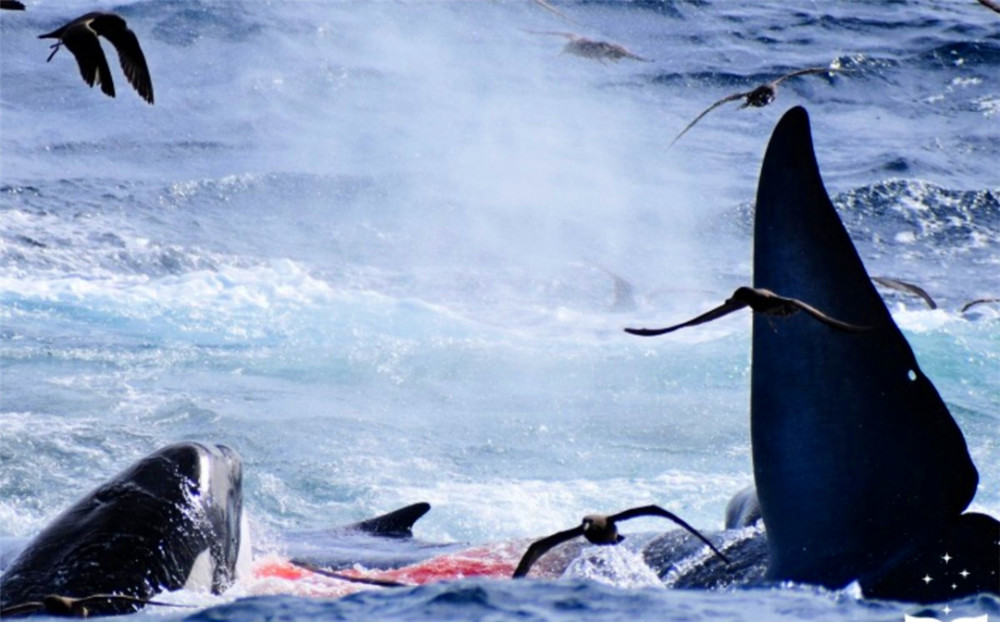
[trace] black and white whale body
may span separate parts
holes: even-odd
[[[774,131],[760,173],[754,225],[754,286],[807,300],[844,321],[874,328],[863,335],[848,335],[801,317],[790,317],[773,327],[761,315],[753,318],[751,389],[751,436],[755,483],[768,539],[768,580],[801,582],[839,588],[857,580],[866,596],[925,602],[944,600],[981,592],[1000,593],[1000,522],[980,514],[962,514],[975,494],[978,478],[962,433],[930,380],[922,373],[910,347],[882,302],[825,190],[814,154],[808,116],[799,106],[786,113]],[[951,582],[922,580],[946,555],[969,572],[951,588]]]
[[[242,510],[242,468],[239,456],[226,446],[187,442],[167,446],[141,459],[63,512],[23,549],[0,578],[0,608],[9,609],[53,595],[72,598],[86,598],[95,594],[118,594],[138,599],[93,599],[87,602],[87,614],[96,615],[132,612],[160,592],[184,587],[222,592],[249,566],[250,550]],[[30,607],[18,613],[47,613]]]

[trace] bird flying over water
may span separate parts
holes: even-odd
[[[53,31],[39,36],[39,38],[54,38],[58,40],[52,47],[53,51],[48,58],[49,62],[63,44],[75,55],[83,80],[91,87],[100,83],[102,92],[111,97],[115,97],[115,89],[107,60],[97,37],[102,36],[113,44],[118,54],[121,67],[128,81],[142,98],[150,104],[154,102],[153,88],[145,58],[134,32],[128,28],[124,19],[114,13],[102,12],[91,12],[75,19]]]
[[[739,108],[754,107],[763,107],[773,102],[776,97],[778,87],[782,82],[791,78],[803,75],[835,72],[839,70],[832,67],[814,67],[794,71],[781,76],[771,81],[761,85],[749,91],[735,93],[718,100],[702,112],[681,131],[671,142],[668,149],[709,112],[722,105],[729,102],[742,99],[745,101]]]
[[[651,505],[629,509],[613,515],[603,515],[595,514],[584,517],[580,525],[572,529],[562,531],[536,541],[531,544],[523,556],[513,574],[512,579],[526,576],[533,564],[548,551],[562,543],[579,536],[585,537],[590,543],[598,545],[614,545],[625,539],[617,531],[616,522],[643,516],[657,516],[670,519],[706,544],[717,555],[729,564],[729,559],[722,553],[702,534],[676,515],[655,505]]]
[[[672,332],[681,328],[703,324],[722,317],[745,307],[750,307],[753,312],[776,316],[788,316],[802,311],[818,321],[840,331],[856,333],[868,331],[872,328],[849,324],[833,318],[804,302],[793,298],[783,297],[767,289],[744,287],[740,287],[721,305],[688,321],[662,329],[624,328],[625,332],[640,336],[656,336]]]
[[[620,45],[606,41],[590,39],[570,32],[554,31],[540,31],[528,30],[528,33],[560,36],[569,39],[563,48],[563,53],[571,54],[585,58],[597,60],[603,63],[607,60],[617,62],[623,59],[629,59],[644,62],[651,62],[650,60],[637,55]]]

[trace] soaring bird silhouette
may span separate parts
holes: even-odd
[[[54,38],[58,41],[50,47],[54,49],[48,58],[49,62],[63,44],[75,55],[84,82],[93,87],[97,82],[105,94],[111,97],[115,97],[115,89],[107,60],[97,37],[102,36],[112,43],[118,54],[121,67],[129,82],[141,97],[151,105],[154,101],[153,88],[145,58],[135,34],[128,28],[124,19],[114,13],[102,12],[91,12],[75,19],[50,33],[42,34],[38,38]]]
[[[513,574],[512,579],[526,576],[533,564],[548,551],[562,543],[579,536],[586,538],[590,543],[598,545],[612,545],[620,542],[625,538],[617,532],[616,522],[643,516],[656,516],[668,518],[705,543],[717,555],[729,564],[729,559],[722,553],[702,534],[676,515],[655,505],[650,505],[629,509],[613,515],[589,515],[584,517],[580,525],[572,529],[555,533],[532,543],[523,556]]]
[[[782,82],[791,78],[803,75],[835,72],[840,70],[832,67],[814,67],[794,71],[781,76],[771,81],[761,85],[749,91],[735,93],[718,100],[702,112],[681,131],[671,142],[668,149],[699,121],[712,110],[728,102],[742,99],[745,101],[739,108],[754,107],[763,107],[773,102],[777,94],[777,88]]]
[[[787,316],[803,311],[813,318],[837,330],[855,333],[871,330],[871,328],[851,324],[832,318],[808,304],[796,299],[781,296],[767,289],[744,287],[740,287],[721,305],[688,321],[662,329],[648,329],[624,328],[625,332],[640,336],[655,336],[665,334],[685,327],[698,325],[712,321],[745,307],[750,307],[753,312],[776,316]]]

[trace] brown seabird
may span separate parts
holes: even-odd
[[[623,59],[629,59],[644,62],[651,62],[651,60],[637,55],[620,45],[606,41],[587,38],[570,32],[556,31],[540,31],[528,30],[528,33],[560,36],[569,39],[562,49],[563,53],[571,54],[585,58],[593,59],[603,63],[607,60],[617,62]]]
[[[115,92],[112,76],[104,53],[97,37],[102,36],[112,43],[118,54],[122,69],[128,81],[142,98],[150,104],[154,102],[153,88],[145,58],[135,34],[128,28],[124,19],[114,13],[102,12],[91,12],[75,19],[50,33],[42,34],[38,38],[54,38],[58,40],[52,47],[53,51],[48,58],[49,62],[63,44],[74,54],[84,81],[92,88],[97,82],[105,94],[114,98]]]
[[[749,91],[735,93],[727,96],[715,102],[701,113],[682,130],[671,142],[668,149],[701,119],[714,109],[728,102],[742,99],[745,101],[739,108],[754,107],[763,107],[773,102],[776,96],[778,85],[788,79],[802,75],[835,72],[840,70],[832,67],[814,67],[794,71],[781,76],[767,83],[761,85]]]
[[[662,329],[648,329],[624,328],[625,332],[640,336],[655,336],[665,334],[685,327],[698,325],[715,320],[745,307],[750,307],[752,311],[768,315],[785,317],[803,311],[813,318],[835,329],[853,333],[869,331],[871,328],[851,324],[832,318],[803,301],[778,295],[768,289],[740,287],[721,305],[688,321]]]
[[[595,514],[584,517],[580,525],[572,529],[555,533],[532,543],[523,556],[511,578],[518,578],[526,576],[533,564],[549,550],[575,537],[582,536],[594,545],[615,545],[625,538],[617,532],[616,522],[643,516],[656,516],[668,518],[705,543],[717,555],[728,563],[728,558],[722,553],[703,535],[678,516],[655,505],[650,505],[629,509],[613,515],[603,515]]]

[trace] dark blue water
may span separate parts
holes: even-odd
[[[702,528],[720,529],[727,497],[752,481],[748,430],[749,318],[740,315],[666,340],[636,340],[620,332],[627,325],[663,325],[709,307],[750,278],[750,217],[761,155],[776,120],[793,104],[808,107],[823,177],[871,273],[920,283],[941,306],[885,291],[892,312],[965,434],[982,478],[973,509],[1000,515],[1000,305],[958,311],[967,300],[1000,295],[1000,17],[973,1],[552,2],[573,24],[530,1],[230,2],[146,1],[116,5],[141,40],[153,77],[157,104],[149,107],[131,91],[110,54],[118,95],[114,100],[86,87],[65,49],[46,65],[48,48],[35,36],[95,7],[75,0],[0,14],[0,538],[28,538],[82,493],[145,453],[180,438],[225,442],[243,455],[257,546],[280,555],[284,534],[345,524],[422,499],[435,507],[416,529],[428,541],[483,543],[538,536],[575,524],[586,513],[658,502]],[[636,567],[604,577],[573,569],[559,582],[476,581],[361,594],[334,601],[295,597],[253,598],[253,586],[239,585],[225,596],[169,595],[200,606],[205,619],[458,619],[899,620],[919,607],[860,601],[855,591],[828,592],[793,586],[716,592],[665,590]],[[675,134],[712,102],[800,67],[829,65],[843,71],[785,81],[774,104],[760,109],[717,108],[668,150]],[[563,38],[529,30],[568,31],[617,42],[653,62],[604,63],[561,53]],[[1000,613],[996,599],[968,599],[938,618]],[[635,288],[635,310],[615,311],[610,270]],[[139,615],[181,617],[188,611],[152,609]],[[656,530],[658,523],[635,522],[635,531]]]

